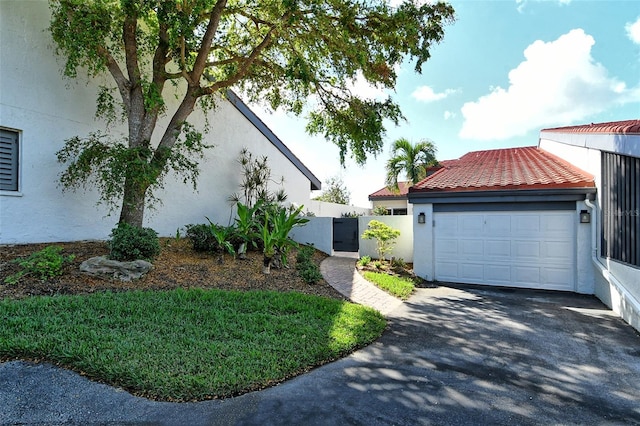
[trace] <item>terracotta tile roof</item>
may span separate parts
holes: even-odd
[[[388,197],[397,197],[406,196],[408,192],[409,186],[408,182],[398,182],[399,192],[392,192],[387,186],[369,195],[369,199],[375,198]]]
[[[536,147],[502,149],[470,152],[457,160],[448,161],[444,167],[411,188],[409,192],[489,191],[498,190],[541,189],[585,187],[595,187],[593,176],[573,166],[569,163],[547,152]]]
[[[398,182],[399,192],[393,192],[387,187],[382,188],[369,195],[369,199],[375,198],[398,197],[402,197],[407,195],[409,188],[409,182]],[[437,166],[431,166],[427,168],[427,175],[429,176],[451,163],[459,160],[441,160]]]
[[[636,119],[637,120],[630,120],[610,122],[596,123],[564,127],[543,129],[542,132],[571,133],[583,133],[616,134],[640,134],[640,120]]]

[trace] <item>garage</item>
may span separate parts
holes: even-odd
[[[589,277],[584,274],[584,266],[590,264],[592,235],[588,207],[594,199],[596,190],[593,176],[537,147],[525,147],[471,152],[456,160],[446,160],[436,172],[408,189],[408,199],[413,205],[414,227],[414,272],[422,278],[443,282],[590,293],[593,287]]]
[[[575,249],[576,243],[574,211],[509,211],[505,212],[450,212],[434,213],[434,235],[435,279],[439,281],[554,290],[574,291],[575,287]]]

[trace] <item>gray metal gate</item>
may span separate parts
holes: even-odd
[[[358,252],[359,248],[358,222],[358,218],[333,218],[333,251]]]

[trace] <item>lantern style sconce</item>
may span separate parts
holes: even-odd
[[[580,223],[590,223],[591,219],[590,214],[587,210],[581,210],[579,217],[580,217]]]
[[[425,214],[424,212],[420,212],[418,215],[418,223],[420,224],[424,224],[426,219]]]

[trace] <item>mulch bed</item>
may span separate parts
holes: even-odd
[[[288,258],[289,268],[272,269],[271,274],[266,275],[262,273],[262,253],[253,251],[247,254],[247,259],[242,260],[226,255],[222,264],[218,262],[217,256],[193,251],[188,239],[161,238],[161,254],[153,263],[155,268],[140,280],[129,282],[122,282],[118,280],[107,280],[87,275],[79,271],[79,264],[89,258],[108,254],[107,244],[102,241],[94,241],[0,246],[0,298],[20,298],[39,295],[80,294],[88,294],[101,291],[152,290],[168,290],[178,288],[195,288],[249,291],[254,290],[292,291],[344,300],[343,296],[323,280],[313,285],[305,283],[298,275],[295,265],[296,249],[290,251]],[[66,265],[61,276],[44,281],[31,276],[24,276],[17,284],[6,284],[4,279],[20,270],[19,266],[12,262],[15,258],[25,257],[50,245],[57,245],[63,248],[62,255],[75,255],[74,261]],[[314,260],[318,265],[327,255],[316,251]]]

